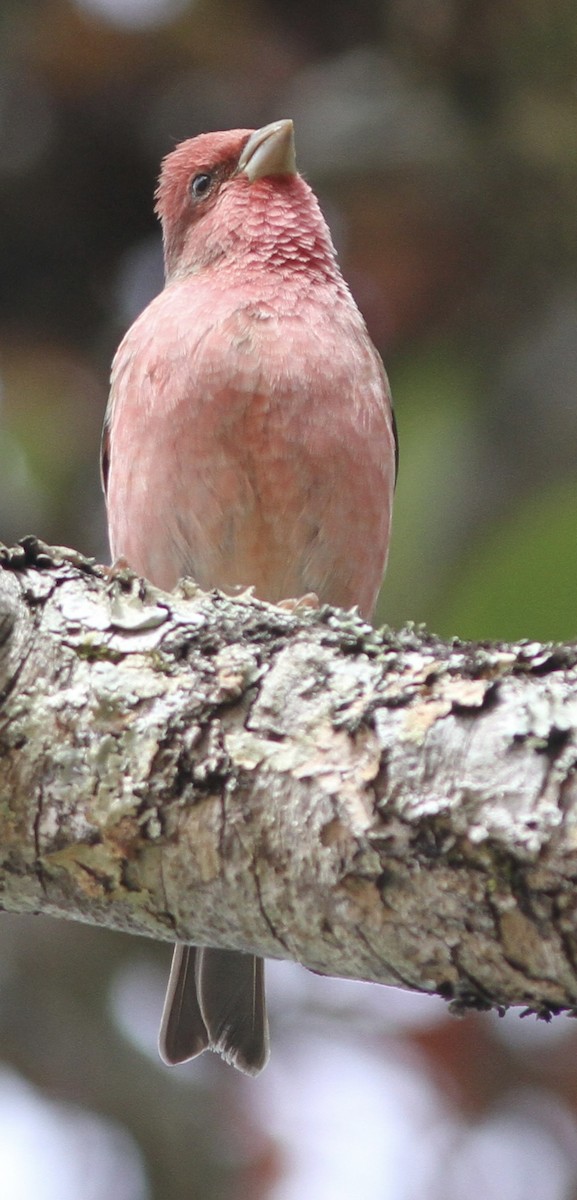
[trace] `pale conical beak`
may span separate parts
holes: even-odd
[[[296,174],[296,167],[293,122],[288,118],[267,125],[253,132],[249,138],[240,156],[238,164],[238,172],[245,174],[251,184],[261,178],[274,175]]]

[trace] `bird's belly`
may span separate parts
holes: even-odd
[[[298,397],[275,405],[269,396],[214,397],[210,409],[196,411],[194,420],[166,420],[155,410],[139,425],[138,446],[119,454],[119,460],[134,465],[120,478],[112,465],[109,492],[113,556],[123,555],[137,571],[162,588],[171,589],[182,575],[192,575],[203,589],[218,588],[231,593],[252,586],[258,598],[272,602],[315,591],[321,600],[343,607],[357,606],[370,618],[384,569],[388,542],[393,481],[390,477],[389,428],[384,415],[379,427],[361,433],[355,422],[328,422],[298,410]],[[120,425],[114,433],[119,447],[123,433]],[[173,464],[169,477],[162,464]]]

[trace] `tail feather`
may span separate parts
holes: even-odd
[[[177,943],[175,946],[159,1034],[159,1052],[162,1059],[168,1064],[173,1065],[187,1061],[199,1055],[209,1046],[209,1037],[198,1001],[196,983],[197,958],[202,952],[195,947]]]
[[[165,1062],[172,1065],[190,1060],[208,1048],[213,1050],[243,1073],[257,1075],[267,1063],[269,1054],[269,1042],[264,985],[264,961],[249,954],[211,948],[199,948],[176,943],[159,1034],[159,1052]]]
[[[264,983],[264,961],[250,954],[204,947],[199,953],[201,957],[197,967],[198,1000],[210,1041],[210,1047],[242,1072],[252,1075],[258,1074],[266,1064],[269,1054],[269,1042]]]

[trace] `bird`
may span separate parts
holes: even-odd
[[[259,128],[204,133],[178,144],[162,162],[155,203],[163,234],[165,285],[128,330],[114,356],[102,444],[102,464],[111,554],[162,589],[172,590],[182,576],[192,576],[201,588],[229,593],[251,588],[258,599],[275,604],[306,596],[372,618],[387,560],[398,451],[390,389],[383,364],[340,269],[329,229],[313,191],[296,167],[293,121],[284,118]],[[159,1038],[160,1057],[174,1065],[210,1049],[246,1074],[257,1075],[270,1056],[263,960],[249,953],[176,943]]]

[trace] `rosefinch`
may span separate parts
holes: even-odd
[[[355,606],[370,620],[386,563],[396,465],[394,422],[385,372],[337,264],[330,234],[313,192],[296,170],[292,122],[284,119],[256,131],[242,130],[205,134],[180,144],[164,161],[156,198],[164,239],[166,286],[129,329],[115,357],[103,442],[103,466],[112,552],[160,587],[170,590],[182,575],[191,575],[204,588],[233,591],[253,585],[257,597],[271,602],[315,592],[320,601],[347,608]],[[262,960],[239,952],[176,945],[160,1035],[160,1051],[166,1062],[186,1061],[209,1047],[247,1073],[256,1074],[267,1062],[268,1040]]]

